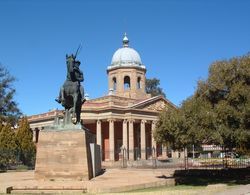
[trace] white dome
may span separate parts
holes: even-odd
[[[112,58],[111,65],[111,66],[120,65],[133,65],[131,64],[138,65],[142,65],[141,59],[140,56],[137,51],[132,48],[126,47],[125,47],[117,50],[114,54]]]
[[[111,65],[107,68],[110,68],[118,66],[139,66],[143,68],[145,68],[142,63],[140,56],[138,52],[132,48],[129,47],[129,41],[126,35],[126,33],[123,39],[123,47],[118,49],[114,54],[112,58]]]

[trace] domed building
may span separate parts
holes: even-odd
[[[129,46],[129,40],[125,34],[122,43],[122,47],[116,50],[112,57],[111,64],[107,67],[108,85],[107,95],[99,98],[87,100],[82,107],[82,112],[81,116],[84,126],[89,129],[92,133],[96,135],[96,143],[101,146],[102,156],[102,160],[112,164],[122,159],[133,161],[139,159],[145,160],[154,157],[158,157],[163,158],[167,156],[167,151],[162,152],[162,145],[154,141],[153,134],[158,117],[159,112],[166,108],[174,108],[176,106],[162,96],[151,97],[151,95],[146,93],[145,89],[146,77],[146,67],[142,62],[141,58],[138,52]],[[62,111],[55,110],[47,113],[30,116],[29,121],[34,134],[33,138],[35,142],[39,142],[39,131],[42,131],[44,127],[53,123],[55,116],[62,115]]]
[[[109,90],[113,91],[114,95],[138,99],[144,99],[151,96],[146,94],[145,89],[146,76],[145,78],[146,71],[146,67],[142,63],[140,56],[137,51],[129,47],[129,41],[125,33],[123,40],[123,47],[118,49],[114,54],[112,58],[111,65],[107,69],[109,84]]]

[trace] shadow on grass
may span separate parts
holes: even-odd
[[[250,168],[240,168],[238,169],[225,169],[217,170],[199,169],[179,170],[175,171],[173,176],[175,179],[176,185],[184,185],[201,186],[205,186],[213,184],[223,183],[229,185],[250,184]]]

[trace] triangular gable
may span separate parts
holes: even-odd
[[[166,99],[162,96],[157,96],[145,100],[135,104],[130,107],[132,108],[145,110],[156,111],[160,112],[166,108],[173,107],[171,108],[176,108],[176,106],[172,103]]]

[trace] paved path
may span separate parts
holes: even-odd
[[[170,185],[168,186],[174,185],[174,181],[171,177],[174,171],[175,170],[165,169],[108,169],[104,174],[93,179],[89,181],[73,181],[69,180],[61,181],[48,181],[38,180],[38,181],[34,179],[34,171],[18,172],[14,172],[0,173],[0,193],[5,193],[7,187],[13,186],[16,188],[25,188],[55,189],[54,192],[58,192],[60,188],[73,189],[68,192],[81,192],[83,191],[78,189],[87,189],[87,192],[94,193],[111,193],[131,190],[140,189],[151,187],[163,186]],[[135,193],[136,195],[143,194],[153,195],[160,194],[204,194],[214,194],[221,195],[225,194],[229,195],[248,194],[250,195],[250,185],[244,185],[235,187],[228,189],[225,184],[217,184],[216,185],[212,185],[199,190],[181,190],[167,191],[147,192]],[[46,192],[46,190],[41,190],[42,192]]]
[[[170,177],[173,173],[174,170],[148,169],[108,169],[104,174],[97,177],[89,181],[74,181],[70,180],[58,181],[54,181],[34,180],[34,171],[18,172],[14,172],[0,173],[0,192],[5,193],[7,187],[13,186],[15,188],[34,188],[46,189],[50,188],[55,189],[63,188],[74,189],[82,189],[86,188],[88,192],[94,193],[115,192],[131,190],[143,188],[148,187],[154,187],[164,185],[174,185],[174,179],[166,179],[166,177]]]

